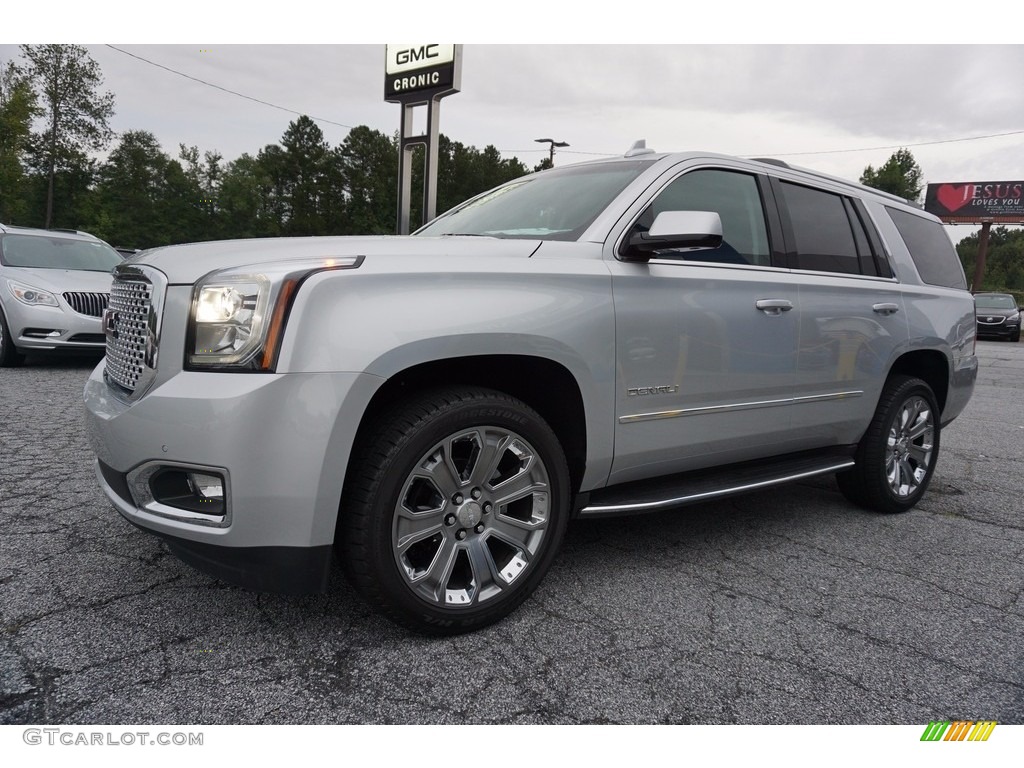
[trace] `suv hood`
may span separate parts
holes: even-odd
[[[425,259],[443,257],[492,258],[496,256],[527,258],[541,245],[535,240],[503,239],[469,236],[450,236],[433,238],[409,236],[378,236],[374,237],[318,237],[233,240],[161,247],[127,259],[124,263],[151,265],[165,274],[171,284],[191,284],[213,270],[272,262],[360,255],[370,258],[393,256],[421,256]],[[481,248],[481,241],[486,241],[486,246]]]

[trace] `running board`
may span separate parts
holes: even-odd
[[[597,490],[590,493],[579,513],[580,517],[592,517],[644,513],[742,493],[849,468],[855,464],[852,456],[855,446],[805,452],[764,460],[640,481]]]

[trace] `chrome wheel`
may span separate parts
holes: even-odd
[[[351,582],[370,603],[407,627],[430,634],[457,634],[489,625],[513,612],[537,587],[556,556],[570,513],[570,472],[561,443],[549,424],[525,402],[497,390],[466,386],[429,389],[400,403],[360,433],[346,479],[337,534],[339,553]]]
[[[938,457],[940,442],[939,408],[933,390],[923,379],[894,373],[886,382],[874,415],[855,452],[855,467],[837,474],[838,487],[846,497],[865,508],[884,513],[899,513],[910,509],[922,498],[932,477]]]
[[[417,462],[402,486],[393,514],[392,543],[394,558],[406,583],[419,598],[447,608],[473,607],[499,596],[528,573],[545,538],[550,517],[549,471],[535,449],[522,435],[505,427],[481,426],[454,433],[432,446]]]
[[[886,474],[890,488],[897,497],[906,498],[915,494],[929,475],[932,464],[932,454],[934,446],[935,420],[933,409],[921,396],[913,396],[906,400],[899,409],[889,431],[887,442]]]

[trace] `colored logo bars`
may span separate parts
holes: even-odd
[[[920,740],[925,741],[987,741],[998,722],[995,721],[930,721]]]

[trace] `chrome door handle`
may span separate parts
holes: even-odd
[[[892,303],[878,303],[873,305],[873,311],[879,314],[888,316],[898,312],[900,308],[898,304]]]
[[[791,301],[783,299],[761,299],[756,301],[755,305],[757,309],[768,315],[777,316],[783,312],[787,312],[794,308]]]

